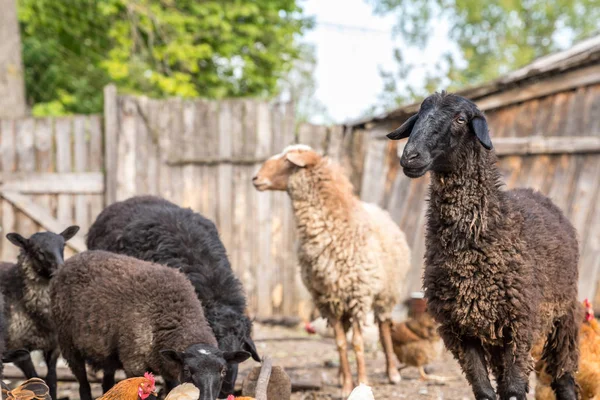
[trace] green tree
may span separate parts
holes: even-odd
[[[395,54],[400,68],[396,75],[388,73],[384,76],[386,91],[381,100],[391,106],[394,102],[417,98],[443,82],[453,89],[467,85],[474,85],[494,78],[525,65],[536,58],[564,48],[600,29],[600,4],[596,0],[407,0],[366,0],[373,5],[376,13],[382,14],[395,13],[398,17],[395,32],[410,46],[421,48],[427,45],[431,33],[442,19],[449,22],[449,38],[458,46],[458,54],[449,51],[442,55],[441,62],[436,67],[437,72],[427,76],[425,85],[419,86],[409,85],[405,92],[396,98],[388,92],[399,89],[395,79],[404,80],[414,65],[407,61],[400,49]]]
[[[23,48],[28,98],[36,114],[85,113],[102,111],[102,87],[110,81],[115,82],[121,92],[146,94],[155,97],[175,96],[215,98],[250,96],[267,97],[276,94],[279,80],[286,75],[300,55],[299,37],[312,23],[295,0],[222,0],[208,1],[186,0],[21,0],[19,14],[23,35]]]

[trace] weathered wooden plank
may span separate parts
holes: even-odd
[[[169,113],[171,120],[171,124],[167,127],[168,137],[166,150],[168,155],[168,159],[173,159],[173,153],[182,151],[182,141],[184,125],[183,114],[183,102],[179,99],[170,99],[168,102]],[[183,204],[183,186],[184,184],[183,171],[182,167],[172,166],[167,169],[167,178],[169,181],[168,195],[170,200],[177,204]]]
[[[278,284],[274,280],[273,270],[274,264],[271,255],[272,225],[271,227],[272,195],[264,195],[255,190],[248,178],[247,186],[254,195],[254,204],[256,208],[256,219],[258,232],[257,239],[257,244],[258,248],[256,254],[257,258],[256,275],[257,307],[256,316],[269,316],[273,314],[272,292]],[[270,156],[271,150],[270,145],[273,140],[273,132],[270,119],[268,106],[263,103],[258,105],[256,127],[256,144],[255,153],[256,157],[266,157]],[[249,167],[247,177],[251,178],[254,167]]]
[[[159,177],[159,136],[164,133],[158,130],[160,107],[160,101],[154,100],[149,100],[147,106],[147,117],[146,121],[148,125],[147,128],[147,167],[147,182],[146,180],[147,187],[146,189],[148,194],[157,195],[159,194],[159,185],[158,181]]]
[[[183,117],[183,131],[178,141],[181,151],[176,153],[171,153],[174,159],[180,152],[185,157],[195,157],[196,153],[195,144],[196,140],[200,141],[203,137],[205,132],[205,127],[201,127],[197,125],[197,114],[204,114],[201,108],[205,106],[204,102],[196,103],[192,101],[187,101],[183,103],[182,115]],[[201,170],[194,165],[189,164],[182,166],[183,187],[182,188],[182,206],[192,208],[202,213],[203,211],[201,208],[202,204],[196,203],[201,197],[199,192],[202,188],[197,185],[202,182],[197,175]],[[198,137],[194,138],[195,133],[199,133]]]
[[[233,169],[232,165],[225,163],[221,163],[218,167],[218,183],[216,197],[218,198],[217,211],[217,217],[216,221],[221,237],[226,248],[233,249],[232,232],[233,227],[232,222],[233,196],[232,191]],[[231,101],[221,101],[220,105],[218,119],[218,156],[224,158],[229,158],[232,154],[233,139],[232,124],[232,105]]]
[[[119,165],[118,149],[119,147],[119,101],[117,95],[117,88],[113,83],[104,88],[104,149],[106,181],[105,205],[111,204],[117,200],[117,177]]]
[[[148,194],[148,161],[151,143],[151,138],[148,125],[149,120],[148,117],[148,98],[145,96],[139,96],[133,100],[136,106],[135,119],[135,133],[134,131],[135,143],[135,157],[134,166],[135,170],[134,174],[135,184],[135,188],[131,195],[137,195]]]
[[[55,128],[56,126],[56,171],[59,173],[67,173],[72,171],[72,157],[73,157],[71,148],[72,132],[72,118],[61,118],[56,120]],[[73,205],[71,196],[67,194],[58,194],[57,219],[64,224],[71,224],[73,219],[73,214],[72,209]]]
[[[73,121],[74,133],[74,158],[75,160],[74,171],[78,173],[84,173],[88,168],[88,163],[89,151],[87,131],[87,118],[83,116],[76,116]],[[90,211],[88,205],[88,197],[83,194],[78,194],[74,196],[75,210],[75,222],[80,228],[82,232],[87,232],[90,225]]]
[[[15,211],[12,204],[0,195],[2,211],[2,222],[0,240],[2,244],[2,261],[15,262],[19,251],[20,250],[6,239],[6,234],[16,231],[16,218]]]
[[[261,293],[257,291],[259,262],[258,245],[255,241],[258,234],[258,193],[251,185],[252,172],[246,165],[240,169],[240,180],[234,189],[235,191],[246,192],[246,208],[242,223],[247,225],[245,230],[245,234],[241,249],[242,253],[242,266],[247,273],[246,278],[248,297],[248,302],[254,312],[258,312],[259,298],[266,295],[268,297],[269,293]],[[256,101],[252,100],[243,100],[244,106],[244,116],[243,120],[244,134],[244,141],[243,154],[246,156],[255,156],[258,146],[258,105]]]
[[[16,152],[15,139],[14,120],[0,120],[0,153],[2,156],[0,162],[1,171],[13,171],[16,167]]]
[[[116,175],[116,200],[120,201],[136,195],[136,156],[137,144],[136,140],[137,124],[137,116],[138,112],[137,108],[136,99],[129,97],[123,97],[119,99],[121,104],[120,113],[120,122],[118,142],[118,165]]]
[[[89,131],[90,139],[89,170],[92,172],[102,172],[104,169],[104,155],[103,142],[102,121],[100,116],[89,116]],[[90,220],[89,221],[90,226],[94,222],[96,217],[103,209],[106,198],[105,194],[107,190],[103,189],[104,193],[101,194],[89,195]],[[105,176],[105,178],[105,184],[107,181]]]
[[[104,177],[102,173],[98,172],[69,172],[65,173],[24,173],[0,174],[0,189],[31,194],[100,194],[104,193]]]
[[[592,153],[600,153],[600,137],[596,136],[562,137],[553,137],[531,136],[527,137],[504,138],[498,139],[494,142],[494,147],[496,152],[499,156],[514,155],[553,154]]]
[[[17,120],[16,125],[16,146],[18,162],[17,165],[18,170],[25,172],[30,172],[35,170],[35,154],[34,141],[35,135],[34,131],[35,121],[31,118],[25,118],[27,119]]]
[[[579,87],[594,84],[600,81],[600,65],[596,64],[586,68],[582,68],[560,74],[553,78],[537,81],[528,85],[523,85],[511,90],[508,90],[476,100],[476,104],[483,110],[488,110],[533,99],[542,97]]]
[[[16,207],[22,212],[27,215],[49,231],[54,232],[61,232],[66,228],[65,223],[52,217],[45,208],[40,206],[29,199],[25,196],[15,192],[3,191],[0,194],[3,198]],[[85,250],[86,247],[81,235],[78,235],[67,242],[67,245],[76,251],[80,252]]]

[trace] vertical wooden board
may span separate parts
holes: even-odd
[[[105,204],[108,205],[116,201],[117,181],[117,176],[119,165],[118,151],[119,147],[119,129],[120,123],[119,118],[120,112],[119,108],[121,103],[117,95],[117,87],[112,83],[104,88],[104,162],[104,166],[106,177],[105,200]]]
[[[185,101],[182,106],[183,128],[182,134],[179,138],[177,146],[181,151],[178,151],[184,160],[191,160],[195,158],[197,153],[195,142],[202,140],[203,136],[205,132],[203,127],[201,127],[196,123],[197,115],[202,113],[195,102],[191,101]],[[181,205],[193,208],[202,213],[202,208],[197,202],[200,197],[198,192],[203,189],[196,184],[202,179],[196,180],[196,174],[200,174],[199,169],[193,163],[187,163],[182,166],[182,177],[183,181]],[[175,152],[171,152],[174,161],[177,159]],[[198,135],[194,138],[195,133]]]
[[[73,121],[74,133],[74,159],[75,161],[74,172],[84,172],[88,171],[89,166],[89,137],[87,127],[88,118],[82,116],[76,116]],[[87,233],[89,228],[90,218],[89,200],[88,195],[82,194],[78,194],[74,196],[75,206],[75,223],[79,226],[82,233]]]
[[[386,169],[384,156],[387,145],[386,140],[372,139],[369,142],[367,149],[367,154],[365,160],[364,173],[361,188],[361,198],[366,202],[380,204],[383,198],[383,194],[385,174],[384,170]]]
[[[405,209],[407,205],[406,200],[410,191],[411,179],[402,173],[397,175],[392,190],[392,194],[389,202],[386,208],[389,212],[393,220],[398,224],[400,224]]]
[[[175,124],[172,122],[171,103],[168,101],[158,101],[156,112],[158,113],[157,120],[157,128],[159,133],[158,138],[157,154],[158,162],[158,167],[157,171],[158,175],[157,188],[160,195],[166,198],[170,198],[170,193],[171,189],[169,176],[171,168],[167,163],[169,159],[169,152],[171,136],[172,125]]]
[[[257,217],[256,191],[251,184],[252,170],[253,166],[244,165],[240,167],[240,181],[235,191],[246,192],[246,206],[245,223],[247,224],[243,245],[242,262],[245,269],[248,273],[248,288],[250,309],[256,314],[258,307],[258,296],[263,295],[257,291],[257,273],[259,269],[258,249],[256,243],[256,238],[259,234],[259,227]],[[244,139],[243,158],[254,158],[258,147],[258,105],[256,101],[252,100],[244,100],[244,118],[243,122],[244,132]]]
[[[1,203],[2,211],[2,231],[0,236],[0,240],[2,243],[2,261],[9,262],[16,262],[19,250],[19,249],[6,239],[6,234],[17,231],[15,210],[12,205],[6,200],[2,199]]]
[[[548,96],[539,100],[539,107],[537,108],[536,123],[535,130],[536,128],[536,133],[545,136],[551,136],[551,129],[553,129],[549,127],[553,124],[552,118],[552,114],[554,111],[554,100],[552,96]]]
[[[550,166],[549,157],[545,155],[539,155],[535,156],[532,156],[532,165],[530,170],[526,177],[527,179],[526,183],[522,186],[537,190],[543,192],[544,187],[543,187],[546,180],[546,175],[552,172]]]
[[[148,173],[148,167],[149,155],[151,148],[151,136],[148,124],[149,113],[148,98],[144,96],[138,96],[134,100],[137,106],[135,117],[136,118],[135,125],[135,191],[133,195],[149,194]]]
[[[100,116],[88,116],[89,143],[89,171],[92,172],[104,171],[104,157],[102,123]],[[105,197],[104,195],[88,195],[89,209],[89,217],[88,224],[90,227],[104,207]],[[109,180],[105,179],[105,184],[106,186]],[[107,189],[105,185],[105,193]]]
[[[217,200],[217,217],[216,222],[223,242],[230,254],[233,250],[232,235],[233,235],[232,228],[233,195],[232,191],[233,177],[233,167],[231,163],[220,162],[218,166]],[[232,105],[230,101],[222,101],[219,106],[218,125],[218,156],[222,159],[231,159],[232,155],[232,142],[233,138],[232,117]]]
[[[416,226],[418,222],[419,212],[424,201],[429,181],[429,176],[425,179],[422,178],[411,182],[410,188],[401,222],[400,227],[405,233],[408,244],[412,248],[416,239]]]
[[[35,135],[34,131],[35,121],[31,118],[25,118],[27,119],[17,120],[16,125],[16,145],[18,162],[17,163],[17,168],[19,172],[31,172],[35,170],[35,154],[34,141]]]
[[[593,155],[586,156],[578,156],[583,158],[583,164],[574,188],[574,200],[571,207],[570,215],[570,219],[581,238],[586,237],[588,224],[593,215],[592,213],[595,205],[598,203],[598,189],[600,185],[598,185],[598,178],[600,175],[600,157]]]
[[[568,155],[561,155],[556,162],[553,181],[548,192],[548,197],[566,214],[568,213],[569,197],[570,184],[573,180],[573,176],[577,173],[577,164],[575,161],[575,157]]]
[[[253,193],[256,218],[258,232],[257,237],[258,241],[256,254],[257,266],[256,276],[257,305],[257,315],[262,316],[269,316],[273,314],[272,296],[272,292],[276,286],[274,268],[275,264],[271,255],[271,218],[272,206],[271,204],[272,196],[257,192],[251,183],[251,178],[254,172],[255,166],[250,166],[247,168],[248,174],[248,180],[246,184],[249,190]],[[270,146],[273,136],[273,130],[270,122],[269,110],[266,103],[258,104],[256,128],[256,142],[255,157],[258,159],[268,157],[270,152]]]
[[[328,137],[328,147],[326,152],[327,156],[336,161],[337,163],[342,164],[342,157],[343,151],[342,146],[344,134],[344,126],[340,125],[335,125],[329,128]],[[351,170],[346,173],[350,174]]]
[[[147,104],[147,117],[146,121],[148,125],[147,128],[147,172],[146,170],[147,178],[147,193],[153,195],[159,195],[159,185],[158,181],[159,177],[159,135],[163,134],[158,128],[158,120],[160,111],[159,100],[149,100]]]
[[[72,172],[72,156],[73,156],[71,148],[72,130],[72,118],[63,117],[56,120],[55,124],[56,134],[55,132],[56,144],[56,173]],[[57,213],[57,218],[59,221],[67,226],[72,223],[73,217],[72,207],[73,207],[71,195],[65,194],[58,194]]]
[[[134,98],[128,97],[122,97],[120,100],[121,107],[120,108],[118,148],[118,166],[116,174],[116,200],[121,201],[131,197],[137,193],[136,170],[136,159],[137,145],[136,141],[137,121],[137,106]]]
[[[411,246],[411,268],[406,278],[403,289],[401,293],[400,301],[406,300],[410,292],[415,291],[420,291],[422,287],[422,276],[424,265],[425,243],[425,231],[427,207],[426,202],[423,202],[419,210],[415,210],[418,216],[413,242]]]
[[[34,130],[35,122],[31,117],[25,119],[17,120],[15,127],[16,135],[17,165],[17,171],[23,173],[30,173],[35,171],[35,151],[34,144],[35,134]],[[38,226],[30,217],[17,210],[15,214],[16,226],[16,231],[27,238],[38,231]]]
[[[251,222],[247,218],[247,194],[246,190],[241,190],[243,183],[243,167],[238,166],[234,166],[233,171],[233,186],[234,206],[232,211],[233,217],[233,246],[231,256],[233,267],[236,274],[242,281],[248,297],[252,294],[253,289],[247,251],[248,243],[246,237],[246,230],[249,226]]]
[[[167,151],[168,155],[167,160],[171,160],[176,159],[176,153],[182,150],[180,143],[182,142],[184,133],[183,102],[179,99],[169,99],[169,111],[171,118],[171,129],[167,130],[169,133],[169,139]],[[168,167],[167,178],[170,184],[169,192],[169,200],[179,205],[183,203],[184,180],[182,167],[173,165]]]
[[[508,189],[512,189],[516,186],[518,179],[520,175],[520,169],[522,164],[523,158],[518,156],[511,156],[509,157],[503,157],[500,159],[499,166],[503,174],[503,181]]]
[[[16,166],[16,150],[14,120],[0,120],[0,155],[1,153],[0,167],[3,172],[11,172],[15,170]]]
[[[54,167],[53,130],[54,120],[51,118],[38,118],[35,122],[35,132],[34,143],[36,163],[36,172],[54,172]],[[40,194],[42,195],[30,195],[32,201],[48,210],[51,215],[55,216],[54,209],[52,205],[53,201],[56,202],[55,195]]]
[[[590,299],[594,298],[600,300],[598,297],[600,288],[600,205],[597,201],[593,207],[595,209],[589,211],[593,212],[588,224],[588,229],[585,235],[579,233],[579,237],[582,245],[582,251],[580,265],[580,283],[582,277],[588,279],[584,287],[580,284],[579,295],[580,299],[587,297]],[[600,302],[595,302],[593,307],[600,308]],[[595,185],[600,186],[598,182]],[[586,293],[587,290],[592,293]]]
[[[587,135],[591,135],[600,136],[600,118],[597,117],[600,115],[600,84],[589,87],[590,94],[588,96],[592,98],[588,102],[589,105],[587,106],[590,117],[586,125],[585,130]]]
[[[323,126],[306,123],[302,123],[298,128],[298,143],[307,145],[311,147],[316,151],[321,154],[325,153],[327,145],[328,130],[327,127]]]

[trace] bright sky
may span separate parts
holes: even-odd
[[[316,96],[326,106],[329,113],[335,122],[341,122],[358,119],[376,100],[383,87],[379,72],[380,66],[387,70],[395,70],[395,63],[392,50],[401,42],[392,39],[392,30],[395,23],[395,16],[378,17],[373,15],[371,6],[364,0],[304,0],[303,4],[307,15],[316,16],[316,27],[305,35],[305,40],[316,45],[317,57],[317,67],[315,73],[318,86]],[[446,38],[447,27],[442,22],[432,35],[431,43],[425,51],[413,50],[410,55],[418,58],[425,64],[429,63],[433,65],[438,58],[442,48],[446,47],[450,44]],[[423,79],[422,71],[416,71],[411,79]]]

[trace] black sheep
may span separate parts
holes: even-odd
[[[245,351],[226,352],[217,348],[217,341],[203,314],[202,307],[189,280],[180,271],[130,257],[103,251],[86,251],[70,258],[52,280],[50,291],[52,313],[61,350],[80,386],[80,400],[92,400],[91,393],[85,366],[86,362],[95,368],[104,370],[103,389],[106,393],[114,384],[114,371],[122,367],[128,377],[142,376],[146,371],[161,374],[167,383],[167,392],[178,380],[192,383],[200,389],[202,400],[214,400],[219,392],[225,375],[227,365],[244,361],[251,355]]]
[[[6,348],[10,353],[3,358],[11,359],[23,372],[27,378],[37,377],[31,358],[19,353],[23,349],[28,351],[39,350],[43,351],[48,371],[45,379],[53,399],[56,399],[56,365],[59,354],[53,322],[50,316],[50,307],[49,286],[53,275],[64,263],[64,246],[79,230],[79,226],[71,226],[59,234],[48,232],[35,233],[28,239],[17,233],[10,233],[6,236],[10,242],[20,248],[17,264],[0,263],[0,289],[4,297],[4,316],[6,320],[5,339]]]
[[[548,374],[553,377],[552,387],[558,400],[573,400],[577,398],[574,376],[578,363],[579,304],[577,300],[578,265],[579,252],[575,229],[559,209],[546,197],[529,189],[501,190],[500,175],[484,115],[475,104],[464,98],[443,92],[425,98],[418,112],[387,137],[394,139],[409,137],[401,158],[401,164],[406,175],[414,179],[432,171],[427,223],[424,285],[429,310],[441,325],[440,332],[446,346],[458,360],[478,400],[496,400],[496,395],[488,376],[488,364],[498,383],[498,393],[502,400],[525,400],[528,389],[528,377],[533,367],[530,353],[535,343],[545,343],[542,358],[546,361]]]
[[[102,211],[92,226],[87,236],[87,245],[89,249],[104,250],[127,255],[180,269],[190,279],[203,306],[206,317],[215,334],[221,350],[230,352],[241,350],[250,352],[254,360],[261,361],[251,337],[252,323],[245,314],[246,299],[241,282],[235,276],[229,262],[227,254],[214,223],[189,209],[182,208],[166,200],[152,196],[140,196],[113,204]],[[231,364],[228,369],[221,393],[222,398],[232,394],[237,376],[238,364]]]

